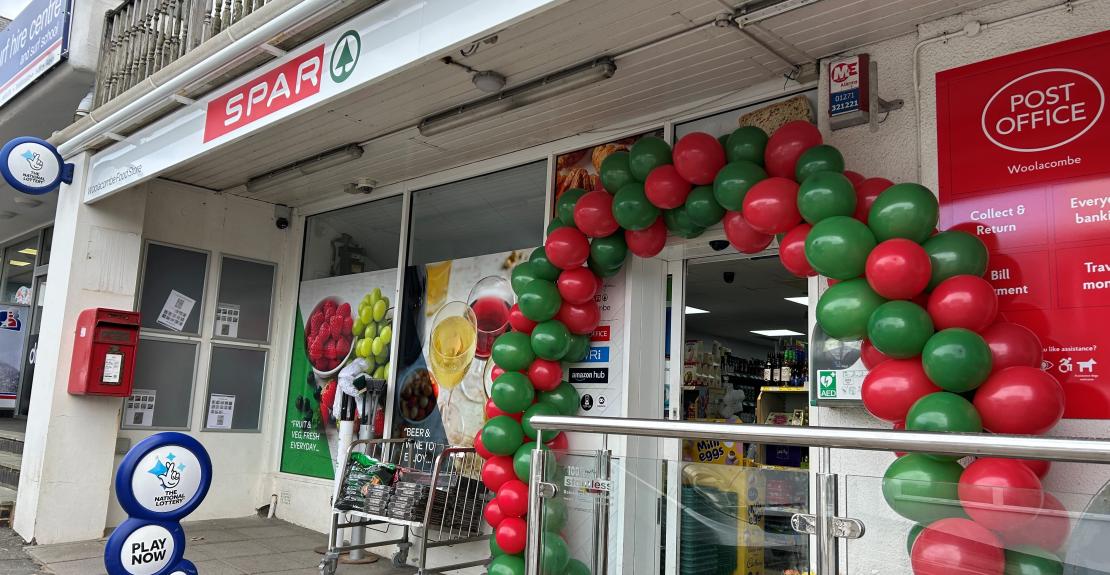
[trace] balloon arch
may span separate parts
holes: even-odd
[[[844,158],[811,123],[795,120],[768,135],[757,127],[742,127],[722,139],[698,132],[681,137],[672,149],[662,138],[644,137],[601,161],[599,190],[570,189],[559,196],[545,244],[512,271],[512,284],[517,300],[510,314],[511,330],[494,341],[491,398],[485,406],[486,421],[473,442],[483,459],[482,480],[496,495],[483,514],[492,527],[490,575],[523,574],[531,454],[534,449],[566,449],[564,434],[539,436],[529,423],[534,415],[577,414],[579,398],[574,386],[562,380],[562,363],[583,360],[601,315],[595,299],[604,278],[618,273],[630,253],[647,259],[661,253],[669,232],[690,239],[720,221],[732,246],[744,253],[759,253],[780,233],[780,258],[784,268],[801,277],[825,275],[831,287],[817,301],[816,318],[824,333],[839,340],[863,340],[863,360],[869,371],[861,388],[865,409],[896,429],[943,432],[1046,434],[1064,415],[1064,393],[1058,381],[1040,369],[1042,346],[1037,336],[1025,327],[999,320],[997,294],[984,278],[989,253],[978,237],[957,230],[938,232],[939,206],[934,193],[917,183],[895,183],[845,170]],[[901,453],[884,474],[882,493],[891,509],[914,523],[906,539],[915,575],[1001,574],[1014,564],[1023,573],[1059,573],[1058,553],[1068,534],[1068,521],[1060,502],[1041,488],[1049,463],[1004,459],[977,459],[965,467],[952,456]],[[589,568],[570,556],[561,532],[566,523],[566,510],[557,501],[544,506],[543,573],[589,575]]]

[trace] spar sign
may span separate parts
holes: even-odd
[[[120,504],[130,517],[112,532],[107,544],[104,559],[108,575],[197,575],[196,566],[184,559],[185,545],[184,532],[179,522],[198,507],[208,492],[212,476],[211,460],[202,445],[190,436],[174,432],[164,432],[149,437],[130,450],[117,470],[114,487]]]
[[[1110,32],[1103,32],[942,72],[937,75],[938,153],[942,229],[959,229],[978,236],[991,252],[986,275],[998,295],[1000,315],[1033,330],[1044,342],[1044,367],[1062,383],[1067,397],[1065,417],[1110,419],[1110,336],[1103,327],[1110,322],[1110,163],[1107,152],[1110,141],[1110,114],[1107,110],[1107,90],[1110,86]]]

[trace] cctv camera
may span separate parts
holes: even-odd
[[[378,183],[374,180],[369,178],[360,178],[355,182],[351,183],[346,186],[345,191],[349,194],[360,194],[367,195],[372,193]]]
[[[735,280],[735,272],[729,271],[725,271],[727,272],[723,272],[723,279],[725,283],[732,284]]]
[[[722,251],[729,247],[729,242],[725,240],[718,239],[709,241],[709,246],[715,251]]]
[[[276,228],[280,230],[284,230],[288,228],[290,223],[288,219],[284,217],[278,217],[275,221]]]

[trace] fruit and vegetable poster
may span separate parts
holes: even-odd
[[[1031,328],[1043,341],[1044,368],[1059,380],[1066,391],[1066,418],[1110,419],[1110,344],[1105,327],[1110,321],[1110,167],[1106,153],[1110,127],[1106,98],[1110,85],[1110,32],[1102,32],[938,73],[937,77],[938,153],[942,229],[958,229],[979,237],[989,250],[987,276],[998,296],[1000,314],[1007,320]]]
[[[333,479],[338,439],[338,422],[343,394],[358,391],[344,388],[347,381],[353,381],[359,374],[371,379],[386,379],[389,375],[397,270],[382,270],[302,282],[300,287],[299,306],[293,348],[281,464],[281,472]],[[375,420],[375,434],[379,434],[381,422]],[[363,402],[355,401],[361,412]]]

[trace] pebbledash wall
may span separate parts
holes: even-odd
[[[938,186],[935,77],[938,72],[1019,51],[1105,30],[1110,18],[1110,3],[1098,0],[1072,2],[1025,0],[1002,3],[920,25],[917,32],[861,48],[851,53],[867,53],[879,66],[879,95],[886,100],[904,99],[904,109],[890,113],[874,133],[866,125],[829,132],[827,115],[828,99],[827,60],[822,68],[819,116],[826,142],[842,150],[848,166],[868,176],[882,176],[897,182],[918,181],[936,192]],[[841,506],[846,505],[848,515],[864,520],[870,533],[890,533],[897,540],[855,549],[849,542],[845,556],[852,573],[882,573],[909,572],[908,559],[900,538],[911,524],[893,513],[881,499],[879,479],[895,457],[889,453],[835,450],[831,470],[841,476]],[[1054,464],[1044,483],[1072,511],[1080,511],[1094,493],[1110,479],[1110,468],[1078,464]],[[812,425],[885,428],[861,407],[812,407]],[[1062,420],[1051,435],[1102,437],[1110,436],[1110,427],[1105,420]],[[811,279],[811,294],[818,283]],[[914,72],[920,88],[915,91]]]

